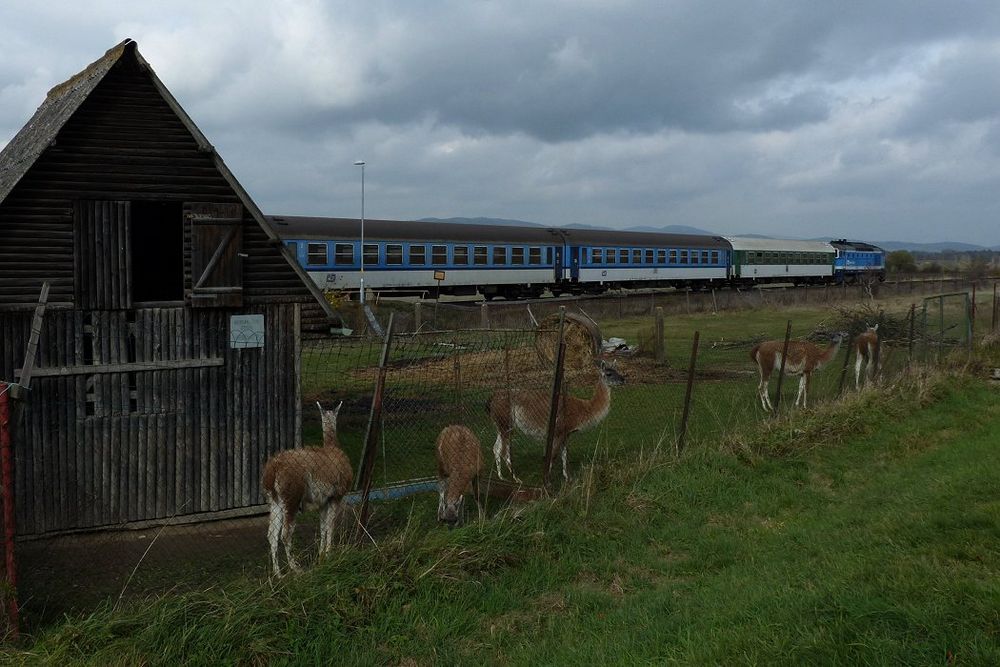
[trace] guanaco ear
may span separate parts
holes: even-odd
[[[319,401],[316,401],[317,408],[318,408],[322,417],[323,411],[323,409]]]
[[[343,399],[336,407],[332,412],[334,418],[335,420],[343,404]]]
[[[879,327],[879,323],[876,323],[872,329],[872,330],[877,332],[877,331]]]

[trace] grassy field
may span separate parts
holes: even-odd
[[[679,460],[664,449],[651,449],[627,467],[621,454],[602,449],[573,486],[551,500],[511,510],[452,532],[433,528],[431,515],[416,505],[406,530],[374,549],[349,548],[300,577],[274,584],[237,581],[67,622],[42,633],[24,652],[7,652],[9,662],[150,664],[238,662],[384,664],[761,663],[998,664],[1000,660],[1000,506],[998,498],[1000,411],[996,387],[967,375],[915,377],[877,393],[866,393],[692,446]]]

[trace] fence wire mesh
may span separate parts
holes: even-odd
[[[261,578],[292,566],[309,567],[322,551],[342,542],[374,542],[405,523],[429,530],[493,514],[519,497],[538,497],[551,461],[551,489],[560,488],[563,443],[570,479],[592,460],[635,461],[651,449],[674,451],[680,440],[688,381],[692,380],[687,446],[728,441],[773,416],[761,406],[755,346],[772,340],[783,350],[785,324],[791,319],[791,341],[811,344],[822,362],[811,375],[807,395],[811,407],[901,376],[912,363],[935,362],[969,346],[971,304],[966,293],[908,300],[909,290],[877,301],[858,287],[853,299],[833,299],[829,290],[811,288],[794,303],[735,308],[741,300],[771,298],[735,292],[631,299],[584,301],[567,309],[567,322],[599,324],[604,344],[599,353],[567,326],[561,385],[558,381],[559,304],[465,306],[421,304],[416,327],[413,304],[403,304],[388,341],[372,336],[332,336],[299,341],[281,317],[268,317],[262,335],[183,312],[76,323],[74,314],[51,317],[39,346],[39,370],[26,399],[22,427],[13,429],[20,602],[30,626],[39,627],[69,611],[87,611],[100,603],[123,604],[150,594],[211,586],[232,578]],[[778,413],[795,415],[800,382],[791,351],[777,401],[778,369],[766,389]],[[878,346],[862,355],[877,356],[857,367],[857,336],[878,324]],[[994,319],[992,297],[985,293],[975,330],[988,333]],[[695,331],[701,335],[693,376],[688,373]],[[469,327],[438,331],[440,323],[465,323]],[[22,326],[12,337],[22,348],[26,334]],[[370,517],[361,515],[367,485]],[[333,444],[342,455],[322,454]],[[508,484],[515,474],[524,486]]]

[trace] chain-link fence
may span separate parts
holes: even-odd
[[[124,604],[144,595],[217,585],[236,578],[260,578],[314,564],[320,553],[342,542],[374,543],[404,524],[430,530],[493,514],[511,504],[559,490],[564,469],[571,480],[591,461],[639,462],[643,452],[731,440],[778,413],[807,418],[794,404],[820,405],[873,384],[891,382],[913,364],[948,358],[952,350],[969,350],[971,301],[965,292],[922,299],[819,301],[801,308],[670,314],[657,300],[630,314],[579,304],[562,315],[553,308],[518,305],[489,312],[488,328],[411,331],[402,314],[386,320],[386,336],[335,336],[299,341],[291,319],[270,311],[237,324],[189,312],[92,323],[81,329],[94,340],[83,346],[72,336],[74,315],[51,315],[39,345],[39,362],[30,390],[23,392],[21,426],[9,419],[13,472],[5,504],[18,518],[10,527],[17,558],[19,602],[32,628],[71,611],[86,611],[98,604]],[[977,318],[979,331],[988,331],[996,302],[984,301]]]
[[[553,299],[549,298],[525,301],[437,301],[384,299],[369,302],[369,308],[382,330],[392,314],[397,332],[440,330],[530,328],[543,318],[556,314],[561,306],[600,321],[654,315],[658,307],[668,316],[798,307],[828,307],[865,300],[918,299],[925,295],[971,289],[972,282],[958,278],[937,278],[851,284],[794,287],[773,285],[733,289],[727,288],[636,290]],[[367,315],[354,303],[343,307],[344,319],[355,334],[372,334]]]

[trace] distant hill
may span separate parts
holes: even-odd
[[[951,251],[966,252],[991,250],[987,246],[958,242],[919,243],[902,241],[883,241],[874,243],[888,251],[905,250],[919,252],[934,252]]]
[[[454,217],[452,218],[423,218],[419,221],[450,223],[455,224],[471,224],[511,226],[550,227],[563,227],[569,229],[604,230],[617,230],[607,226],[591,225],[580,223],[573,223],[566,225],[543,225],[538,223],[518,220],[481,217]],[[647,226],[636,226],[617,229],[623,231],[707,235],[714,235],[714,233],[695,227],[683,225],[666,225],[661,227]]]
[[[467,217],[437,218],[429,217],[431,218],[421,218],[419,221],[459,224],[493,225],[506,226],[547,227],[538,223],[524,221],[511,219],[504,219],[481,217],[477,217],[471,218]]]

